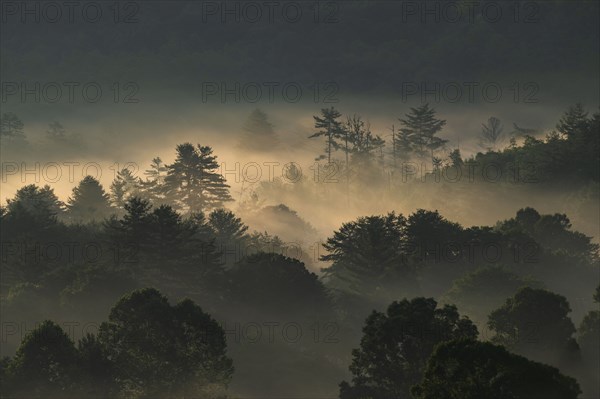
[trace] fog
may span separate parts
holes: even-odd
[[[556,0],[551,2],[374,1],[314,2],[272,2],[188,1],[46,3],[37,1],[3,2],[0,11],[1,254],[1,397],[129,397],[411,399],[490,397],[504,391],[517,397],[588,398],[599,396],[600,172],[600,36],[597,2]]]
[[[237,202],[245,196],[241,194],[243,183],[246,190],[285,176],[285,164],[294,163],[300,167],[302,176],[315,181],[315,157],[322,152],[323,143],[307,137],[314,132],[313,118],[323,107],[336,106],[345,116],[360,115],[369,123],[374,133],[391,142],[391,125],[399,126],[399,120],[419,101],[357,98],[348,98],[340,95],[339,102],[331,104],[300,103],[248,104],[219,104],[192,100],[182,103],[149,101],[144,97],[136,104],[71,106],[67,113],[58,106],[34,107],[21,104],[9,108],[24,116],[29,146],[3,153],[2,198],[10,198],[24,184],[51,184],[60,199],[66,201],[75,185],[86,173],[97,177],[107,189],[120,169],[126,167],[143,179],[152,158],[158,156],[167,164],[174,160],[176,145],[185,142],[211,146],[218,158],[223,173]],[[439,200],[439,194],[424,184],[405,185],[408,190],[391,191],[389,186],[366,187],[362,194],[351,198],[342,210],[329,201],[318,202],[308,201],[301,189],[283,198],[265,198],[265,205],[277,205],[280,200],[309,220],[319,230],[315,242],[327,236],[341,223],[363,215],[385,213],[392,210],[406,214],[423,207],[437,209],[449,218],[465,225],[486,225],[510,217],[516,209],[530,205],[547,213],[568,213],[571,217],[575,228],[598,239],[597,217],[578,216],[572,212],[573,204],[566,193],[556,192],[548,197],[547,190],[534,183],[502,187],[502,194],[495,191],[501,178],[479,176],[479,182],[487,182],[483,187],[476,184],[472,187],[472,203],[460,204]],[[448,121],[440,136],[449,141],[440,153],[441,157],[458,147],[465,159],[483,150],[479,142],[481,126],[491,115],[502,120],[506,133],[511,132],[513,124],[535,130],[535,136],[541,138],[555,129],[558,117],[569,105],[581,100],[574,98],[528,104],[514,104],[511,100],[496,104],[432,104],[441,119]],[[254,153],[239,146],[239,139],[246,118],[256,107],[266,112],[279,141]],[[48,124],[58,120],[72,137],[62,142],[51,142],[47,137]],[[316,189],[323,191],[344,191],[345,183],[340,173],[332,173],[330,181]],[[417,177],[422,178],[432,170],[430,165],[420,163]],[[452,185],[455,178],[443,176],[437,186]],[[582,210],[581,214],[598,214],[593,203]],[[597,108],[596,100],[587,104],[589,110]],[[336,161],[343,162],[343,153],[335,156]],[[390,154],[385,153],[386,162],[390,163]],[[235,210],[237,203],[227,205]],[[479,208],[473,213],[474,203]],[[170,97],[158,94],[156,98]],[[459,180],[469,180],[468,175]],[[502,144],[508,145],[506,137]]]

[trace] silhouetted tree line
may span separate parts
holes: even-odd
[[[577,297],[577,289],[568,285],[584,275],[590,278],[597,271],[598,245],[592,242],[590,237],[570,230],[570,222],[565,214],[541,215],[531,207],[519,210],[516,217],[499,223],[494,227],[485,226],[465,228],[459,224],[447,220],[436,211],[419,210],[407,217],[393,213],[379,216],[362,217],[352,222],[346,223],[323,244],[328,253],[320,259],[331,262],[331,266],[323,269],[325,281],[343,297],[349,298],[366,294],[371,300],[389,303],[399,289],[414,294],[425,293],[438,297],[450,289],[453,283],[460,284],[458,279],[471,273],[480,273],[479,268],[486,266],[503,266],[508,279],[520,282],[510,285],[516,288],[524,281],[533,278],[573,297]]]
[[[357,328],[367,319],[360,348],[352,352],[352,381],[340,384],[341,398],[424,398],[435,397],[448,381],[463,381],[449,397],[477,397],[483,392],[509,392],[516,397],[526,397],[537,387],[517,376],[530,374],[545,382],[539,392],[575,398],[580,388],[574,380],[534,361],[550,364],[579,379],[586,392],[593,392],[598,354],[598,312],[576,315],[584,318],[578,330],[570,319],[569,299],[580,298],[582,290],[592,290],[598,277],[598,246],[587,236],[574,230],[565,214],[542,214],[531,208],[520,209],[514,217],[491,226],[464,227],[443,217],[439,212],[421,209],[409,215],[394,214],[366,216],[343,224],[323,245],[326,252],[320,259],[331,264],[320,277],[308,270],[303,262],[284,256],[287,244],[267,232],[250,232],[240,217],[222,206],[231,199],[226,182],[217,172],[218,164],[209,146],[178,145],[176,161],[166,166],[156,157],[142,180],[126,169],[120,171],[107,194],[99,181],[88,175],[76,186],[65,204],[60,201],[50,186],[25,185],[1,208],[3,316],[16,319],[23,315],[34,320],[105,312],[119,300],[97,337],[85,337],[76,347],[53,322],[46,322],[24,339],[13,360],[3,360],[2,369],[7,382],[2,390],[18,396],[89,395],[100,386],[105,395],[145,396],[184,395],[224,388],[232,373],[225,365],[218,376],[206,368],[196,374],[192,359],[171,358],[196,350],[205,353],[206,349],[190,349],[189,324],[206,314],[188,302],[166,319],[126,322],[118,304],[128,300],[156,302],[159,316],[172,312],[161,293],[146,289],[122,298],[129,291],[152,286],[170,296],[189,297],[221,320],[335,320],[346,339],[329,353],[344,360],[361,335]],[[368,124],[355,115],[342,124],[338,112],[331,108],[315,119],[319,137],[326,138],[326,158],[341,150],[351,165],[382,164],[384,141],[371,133]],[[405,117],[394,149],[430,160],[434,168],[447,168],[435,155],[445,143],[437,135],[444,123],[425,105]],[[555,144],[561,151],[590,143],[598,117],[588,118],[581,108],[574,107],[558,123],[562,136],[536,144],[545,149]],[[109,342],[142,327],[161,345],[139,346],[113,353]],[[441,374],[437,365],[453,361],[450,356],[496,359],[490,367],[474,362],[463,375],[454,367]],[[490,120],[484,127],[488,141],[498,139],[501,129],[498,121]],[[160,335],[165,322],[184,325],[182,335]],[[492,343],[479,343],[476,323],[493,331]],[[526,145],[477,155],[485,158],[516,151],[529,155]],[[41,336],[53,333],[61,343],[57,346],[36,343]],[[274,345],[261,352],[265,356],[280,356],[287,347]],[[483,382],[497,374],[506,376],[495,387]],[[297,218],[297,214],[282,205],[273,208]],[[471,162],[456,156],[453,161],[464,166]],[[307,345],[315,359],[324,355]],[[520,374],[504,374],[511,369],[521,370]],[[386,314],[377,311],[391,303]],[[406,326],[420,326],[416,333]],[[159,369],[166,379],[155,376]]]
[[[229,191],[229,186],[219,172],[220,166],[210,147],[198,145],[196,147],[189,143],[177,145],[176,152],[176,159],[172,164],[164,165],[159,157],[153,159],[150,168],[145,172],[146,180],[133,176],[130,170],[125,168],[118,173],[110,188],[111,193],[110,197],[114,206],[122,209],[126,200],[135,196],[142,197],[156,205],[166,204],[177,210],[182,210],[188,213],[203,211],[222,207],[225,202],[232,201]]]
[[[411,109],[403,118],[398,118],[399,126],[392,125],[388,141],[372,132],[369,123],[359,115],[344,116],[333,107],[322,109],[320,114],[313,117],[316,131],[308,138],[324,138],[325,150],[315,159],[337,163],[335,177],[344,176],[347,181],[372,182],[374,178],[392,178],[404,184],[407,180],[422,179],[438,182],[441,174],[448,180],[467,181],[523,183],[558,182],[571,181],[577,184],[600,181],[600,112],[595,112],[591,117],[581,104],[572,105],[561,117],[555,128],[543,138],[539,138],[540,132],[513,124],[514,128],[510,133],[505,132],[501,120],[492,116],[483,125],[479,135],[480,145],[485,151],[463,159],[459,147],[448,148],[448,140],[438,136],[446,124],[445,120],[437,118],[435,109],[425,104]],[[156,204],[163,203],[187,212],[217,208],[232,200],[225,179],[217,172],[220,166],[210,147],[185,143],[177,146],[175,162],[166,166],[158,156],[153,159],[143,178],[134,175],[126,168],[118,172],[110,188],[110,203],[121,210],[125,200],[133,196],[141,196]],[[244,149],[275,148],[279,142],[267,115],[257,108],[247,119],[240,144]],[[0,119],[1,137],[6,140],[25,140],[24,123],[13,113],[4,113]],[[51,125],[50,131],[64,130],[59,122]],[[53,137],[61,137],[66,140],[64,134],[48,133]],[[341,152],[342,160],[336,158],[336,152]]]
[[[76,345],[60,326],[51,321],[45,321],[26,335],[12,360],[4,359],[2,365],[2,397],[222,397],[233,373],[232,360],[227,356],[225,335],[220,325],[191,300],[186,299],[171,307],[166,297],[156,290],[147,288],[133,292],[121,298],[111,309],[108,320],[101,324],[97,334],[87,334]]]
[[[344,224],[325,242],[323,260],[331,263],[321,278],[307,270],[302,262],[275,253],[242,253],[236,262],[221,256],[235,243],[260,243],[261,234],[249,235],[243,221],[230,211],[216,208],[207,215],[201,212],[179,213],[168,205],[154,206],[147,200],[134,196],[125,200],[122,213],[91,223],[64,223],[56,218],[60,208],[51,188],[32,186],[22,187],[2,211],[0,226],[2,231],[3,316],[9,318],[24,314],[40,321],[59,309],[82,316],[92,308],[102,312],[124,294],[137,288],[153,286],[172,296],[187,296],[221,319],[276,320],[290,316],[297,320],[336,320],[349,335],[358,337],[355,328],[367,317],[360,348],[353,352],[352,383],[341,383],[341,398],[386,397],[435,397],[441,386],[457,379],[459,388],[448,397],[473,397],[497,388],[484,382],[513,368],[548,382],[538,392],[556,392],[555,397],[576,397],[580,389],[575,381],[552,368],[531,361],[548,363],[582,379],[587,391],[594,378],[587,372],[597,353],[597,311],[587,314],[578,331],[569,317],[571,309],[567,298],[579,298],[583,287],[592,291],[598,269],[598,246],[587,236],[572,230],[566,214],[542,215],[530,207],[519,210],[514,218],[498,222],[496,226],[466,227],[448,220],[435,211],[419,210],[408,216],[393,213],[364,217]],[[61,392],[78,397],[93,384],[129,396],[169,395],[213,389],[210,377],[194,373],[191,363],[207,355],[207,349],[196,348],[199,358],[186,358],[195,333],[189,331],[189,323],[208,318],[189,301],[172,309],[157,291],[143,290],[120,299],[96,338],[87,337],[77,346],[63,336],[61,345],[47,349],[35,338],[25,338],[15,357],[2,365],[10,391],[26,397]],[[108,255],[90,262],[81,252],[68,260],[32,250],[75,237],[79,243],[98,242]],[[526,397],[538,386],[511,373],[497,382],[500,392],[514,392],[514,397]],[[452,368],[440,375],[437,363],[451,362],[450,356],[496,359],[489,366],[475,362],[464,371]],[[492,344],[474,342],[478,335],[474,322],[485,323],[493,333]],[[90,179],[94,195],[88,197],[79,190],[70,205],[106,197]],[[150,334],[151,345],[128,346],[127,335]],[[164,324],[183,323],[182,337],[171,329],[163,336]],[[55,324],[48,322],[39,327],[61,336]],[[232,376],[225,365],[219,381],[226,381]],[[342,351],[354,342],[351,338],[332,351]],[[391,303],[386,314],[374,310]],[[459,317],[455,302],[469,318]],[[108,343],[124,339],[122,348]],[[500,259],[484,250],[491,247]],[[440,305],[428,296],[443,298]],[[513,355],[495,344],[532,361]],[[28,361],[43,365],[33,368]],[[160,369],[163,377],[154,375]]]
[[[541,139],[536,137],[537,131],[514,125],[514,130],[507,136],[500,120],[492,116],[483,124],[480,136],[480,146],[486,150],[468,158],[461,157],[460,148],[447,149],[448,140],[438,136],[446,124],[445,120],[437,118],[435,109],[426,104],[411,109],[403,118],[399,118],[399,126],[393,125],[391,139],[386,140],[371,132],[370,125],[355,114],[344,121],[340,112],[333,107],[322,109],[320,115],[314,116],[316,132],[308,138],[325,138],[324,154],[317,156],[317,160],[326,159],[327,163],[336,162],[341,164],[345,176],[371,182],[373,176],[389,174],[404,183],[408,180],[423,179],[430,175],[430,181],[438,182],[442,174],[448,179],[489,182],[531,183],[573,181],[580,183],[600,181],[600,113],[588,114],[581,104],[572,105],[560,119],[555,129]],[[335,151],[342,152],[342,160],[336,160]]]
[[[478,342],[478,329],[468,318],[460,317],[454,305],[439,307],[433,298],[418,298],[392,303],[385,313],[375,311],[367,318],[359,348],[354,350],[350,370],[353,374],[352,383],[344,382],[340,384],[340,399],[376,398],[381,399],[404,398],[504,398],[508,397],[521,398],[541,397],[546,398],[577,398],[581,391],[576,379],[561,374],[557,368],[533,361],[514,353],[519,351],[510,347],[512,354],[504,347],[493,343],[501,340],[505,328],[517,328],[532,322],[532,312],[524,313],[521,308],[535,308],[550,311],[553,315],[536,315],[536,321],[570,323],[565,314],[569,311],[560,305],[547,302],[547,298],[555,296],[559,301],[565,298],[543,290],[524,288],[508,299],[505,305],[490,315],[488,325],[496,333],[490,342]],[[570,336],[574,330],[571,323],[567,330],[557,326],[550,328],[542,327],[540,341],[550,346],[560,340],[571,340]],[[517,334],[511,337],[523,343],[523,338]],[[509,312],[504,316],[500,316],[499,312]],[[521,303],[514,307],[514,301]]]
[[[523,351],[531,353],[528,343],[546,351],[561,352],[566,349],[573,355],[577,345],[571,336],[575,330],[568,316],[569,306],[565,298],[545,290],[524,287],[489,316],[488,326],[495,333],[490,342],[477,341],[479,329],[466,317],[461,317],[454,305],[439,306],[433,298],[418,297],[411,300],[394,301],[385,312],[373,311],[366,319],[359,348],[353,350],[350,370],[353,376],[351,383],[340,382],[340,399],[457,398],[526,398],[537,397],[562,399],[577,398],[582,389],[576,380],[563,374],[555,367],[531,360],[521,355]],[[96,334],[87,334],[76,345],[59,325],[47,320],[26,335],[13,358],[4,358],[0,364],[3,397],[45,397],[49,395],[64,397],[223,397],[233,374],[233,362],[228,356],[224,331],[214,319],[188,298],[171,307],[166,297],[155,289],[146,288],[125,295],[112,307],[107,321],[101,324]],[[582,333],[594,340],[595,351],[600,334],[597,325],[582,327]]]
[[[139,197],[158,205],[165,204],[176,210],[191,214],[200,211],[207,211],[220,208],[227,202],[233,200],[229,192],[229,186],[218,171],[220,167],[210,147],[184,143],[176,147],[177,157],[172,164],[164,165],[159,157],[153,159],[149,169],[145,171],[145,179],[134,176],[130,169],[124,168],[118,172],[107,193],[98,180],[91,176],[85,176],[72,191],[66,203],[59,200],[52,189],[47,185],[41,188],[31,185],[20,188],[15,197],[15,201],[23,196],[23,201],[11,205],[11,199],[7,205],[10,210],[17,206],[36,207],[39,202],[45,204],[38,213],[49,209],[51,213],[44,217],[47,221],[53,218],[74,223],[99,222],[113,214],[121,214],[128,199]],[[2,120],[9,135],[18,135],[13,125],[19,125],[12,120],[15,114],[5,114]]]

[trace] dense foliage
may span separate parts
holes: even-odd
[[[459,340],[441,344],[435,350],[428,362],[423,379],[412,391],[415,399],[476,399],[480,398],[501,399],[505,398],[524,399],[534,398],[555,399],[576,399],[581,392],[578,384],[573,378],[562,375],[556,368],[535,362],[509,352],[505,348],[486,342],[479,342],[471,340]]]
[[[233,200],[211,147],[186,143],[177,146],[175,162],[166,165],[156,156],[142,179],[127,168],[119,170],[107,193],[95,177],[85,176],[64,204],[50,186],[24,185],[0,211],[2,242],[1,285],[3,318],[9,321],[3,353],[14,356],[1,361],[2,395],[27,396],[124,396],[129,397],[220,396],[236,375],[259,393],[258,387],[301,389],[291,378],[300,368],[311,371],[322,385],[340,383],[340,398],[409,398],[410,392],[418,398],[500,397],[507,392],[517,398],[533,394],[577,397],[578,384],[551,367],[530,361],[545,362],[578,379],[586,395],[596,395],[599,317],[588,296],[598,285],[599,245],[590,237],[573,229],[570,217],[562,213],[542,213],[531,207],[519,208],[514,216],[491,225],[462,226],[431,207],[404,214],[393,212],[363,216],[344,222],[324,240],[321,252],[284,241],[279,235],[290,234],[300,243],[313,242],[319,233],[305,218],[274,196],[274,205],[264,205],[263,195],[319,191],[303,177],[295,185],[278,180],[259,186],[235,211],[224,207]],[[566,176],[579,175],[576,185],[597,184],[598,113],[589,117],[581,106],[573,106],[559,121],[556,132],[543,139],[525,137],[523,144],[497,149],[503,126],[491,117],[483,127],[487,151],[464,160],[456,150],[444,158],[444,139],[438,135],[445,125],[429,105],[411,109],[388,144],[357,114],[344,119],[335,108],[325,108],[315,119],[313,138],[324,140],[325,151],[316,157],[336,163],[341,153],[340,174],[346,196],[388,172],[390,189],[396,177],[421,184],[421,176],[405,173],[410,162],[423,161],[432,166],[423,184],[450,170],[483,171],[490,165],[512,174],[515,163],[536,163],[542,184],[560,184]],[[60,325],[74,318],[90,318],[101,326],[98,332],[73,339]],[[24,139],[23,126],[14,114],[2,115],[3,140]],[[265,114],[255,110],[246,124],[249,133],[275,134]],[[191,298],[172,306],[164,296]],[[19,340],[15,319],[28,325]],[[479,333],[501,347],[475,341]],[[466,195],[453,186],[448,197]],[[520,169],[520,178],[532,178],[531,171]]]
[[[232,361],[226,354],[226,343],[223,330],[215,320],[189,299],[184,300],[173,306],[169,305],[167,299],[155,289],[145,289],[130,293],[119,300],[111,310],[108,321],[102,324],[97,335],[89,334],[82,338],[76,348],[70,337],[54,322],[46,321],[26,335],[15,356],[3,366],[3,396],[12,397],[160,397],[165,396],[220,397],[232,377],[233,370]]]

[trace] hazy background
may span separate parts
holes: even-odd
[[[251,213],[238,213],[252,230],[276,232],[284,241],[299,242],[314,261],[307,266],[317,273],[325,264],[316,260],[314,243],[329,237],[341,224],[359,216],[396,211],[407,215],[419,208],[439,210],[442,215],[465,226],[491,225],[514,216],[517,209],[530,206],[542,213],[567,213],[576,229],[599,240],[598,184],[576,189],[535,185],[474,184],[467,192],[457,196],[458,186],[450,183],[407,185],[392,189],[382,184],[364,185],[358,195],[333,201],[344,189],[344,182],[313,185],[315,157],[323,153],[324,141],[307,137],[315,131],[313,117],[323,108],[335,106],[344,116],[358,114],[370,123],[372,132],[390,142],[390,128],[413,107],[428,102],[447,123],[439,136],[449,141],[441,156],[458,147],[465,158],[482,150],[478,143],[482,123],[494,115],[502,121],[506,134],[513,130],[513,124],[534,130],[540,139],[553,130],[562,113],[572,104],[582,102],[591,115],[600,105],[598,1],[493,2],[485,0],[471,12],[467,1],[432,2],[376,1],[279,2],[271,22],[265,2],[254,2],[264,17],[253,23],[254,13],[241,2],[228,2],[233,13],[221,14],[224,3],[196,1],[144,1],[119,3],[117,18],[113,2],[95,2],[103,11],[96,23],[80,14],[87,2],[78,2],[71,24],[63,8],[61,21],[53,23],[44,17],[43,2],[3,2],[0,41],[1,112],[14,112],[24,121],[28,145],[2,149],[2,179],[0,198],[4,204],[23,184],[50,184],[63,202],[85,174],[83,165],[98,164],[101,175],[90,169],[107,190],[120,167],[130,166],[139,177],[157,155],[167,164],[174,160],[176,145],[185,142],[211,146],[224,168],[234,201],[227,205],[236,212],[251,188],[259,191],[262,206],[285,204],[312,227],[300,232],[282,222]],[[246,118],[257,107],[267,113],[279,142],[257,153],[238,146]],[[293,162],[299,165],[309,185],[287,190],[260,191],[260,182],[270,181],[268,162],[274,162],[275,176],[281,177],[282,165]],[[206,93],[217,85],[233,88],[237,82],[242,87],[260,86],[263,90],[260,101],[236,100],[232,94]],[[307,387],[307,392],[331,395],[346,367],[340,367]],[[234,377],[244,394],[262,392],[251,383],[259,371],[241,367]],[[259,182],[252,185],[230,172],[254,162],[262,166]],[[47,139],[48,123],[59,121],[67,131],[67,140],[59,143]],[[92,82],[103,90],[98,102],[87,102],[80,88]],[[298,102],[287,101],[280,88],[288,83],[299,86],[303,90]],[[485,97],[480,87],[497,83],[503,91],[497,102]],[[42,170],[53,162],[61,165],[62,177],[47,180]],[[297,392],[294,382],[284,381],[270,392]],[[56,102],[47,101],[54,96],[51,87],[55,83],[64,90]],[[70,102],[65,81],[78,85]],[[456,102],[450,88],[456,84],[464,90]],[[477,83],[472,100],[466,90],[466,82]],[[243,358],[244,347],[232,345],[232,354]],[[463,10],[459,22],[449,22],[454,10]],[[290,16],[299,5],[303,13],[296,23]],[[21,15],[23,3],[35,10],[33,15]],[[276,84],[272,102],[265,84]],[[39,173],[21,175],[23,169],[33,170],[39,162]],[[67,163],[75,163],[73,180],[69,178]],[[40,83],[34,95],[23,92]],[[405,90],[416,85],[420,90],[413,95]],[[493,9],[503,10],[496,22]],[[423,15],[425,3],[434,11]],[[280,12],[287,5],[290,14],[285,17]],[[442,88],[426,95],[436,83]],[[17,174],[7,171],[17,164]],[[252,353],[244,361],[252,364]],[[115,84],[120,87],[115,101]],[[341,152],[334,157],[344,160]]]

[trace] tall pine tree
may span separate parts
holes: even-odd
[[[229,185],[227,185],[223,176],[217,172],[219,165],[211,147],[198,145],[196,149],[191,143],[185,143],[177,146],[177,156],[175,162],[167,166],[167,173],[164,186],[165,199],[176,207],[191,213],[214,209],[222,206],[224,202],[233,200],[229,192]]]
[[[420,157],[425,157],[430,155],[432,163],[435,167],[436,162],[435,151],[443,147],[447,141],[437,136],[445,125],[447,121],[436,118],[436,111],[427,104],[411,109],[410,113],[406,114],[404,119],[399,119],[403,127],[400,130],[400,137],[401,143],[408,146],[411,152]]]
[[[157,205],[161,204],[165,204],[165,189],[164,184],[167,171],[167,168],[160,157],[155,157],[150,164],[150,169],[147,169],[144,173],[146,180],[140,182],[143,197],[149,200],[153,204]]]
[[[342,122],[338,120],[342,114],[333,107],[329,108],[330,109],[325,108],[321,110],[321,116],[313,116],[315,123],[314,127],[319,130],[308,137],[310,138],[325,137],[326,139],[325,155],[321,155],[315,159],[319,160],[327,159],[328,163],[331,163],[331,156],[332,152],[340,148],[339,140],[344,137],[344,132]]]
[[[126,201],[133,196],[140,196],[141,190],[141,180],[135,177],[128,168],[124,168],[118,172],[110,187],[110,198],[113,205],[118,208],[122,209]]]
[[[279,142],[277,135],[274,130],[272,125],[269,121],[266,113],[259,109],[255,109],[248,117],[243,127],[243,132],[240,138],[239,147],[245,150],[258,151],[263,151],[271,149],[278,146]]]
[[[69,219],[73,222],[81,222],[100,221],[114,212],[110,205],[109,196],[104,189],[98,180],[93,177],[88,175],[73,189],[71,197],[68,199],[67,206]]]

